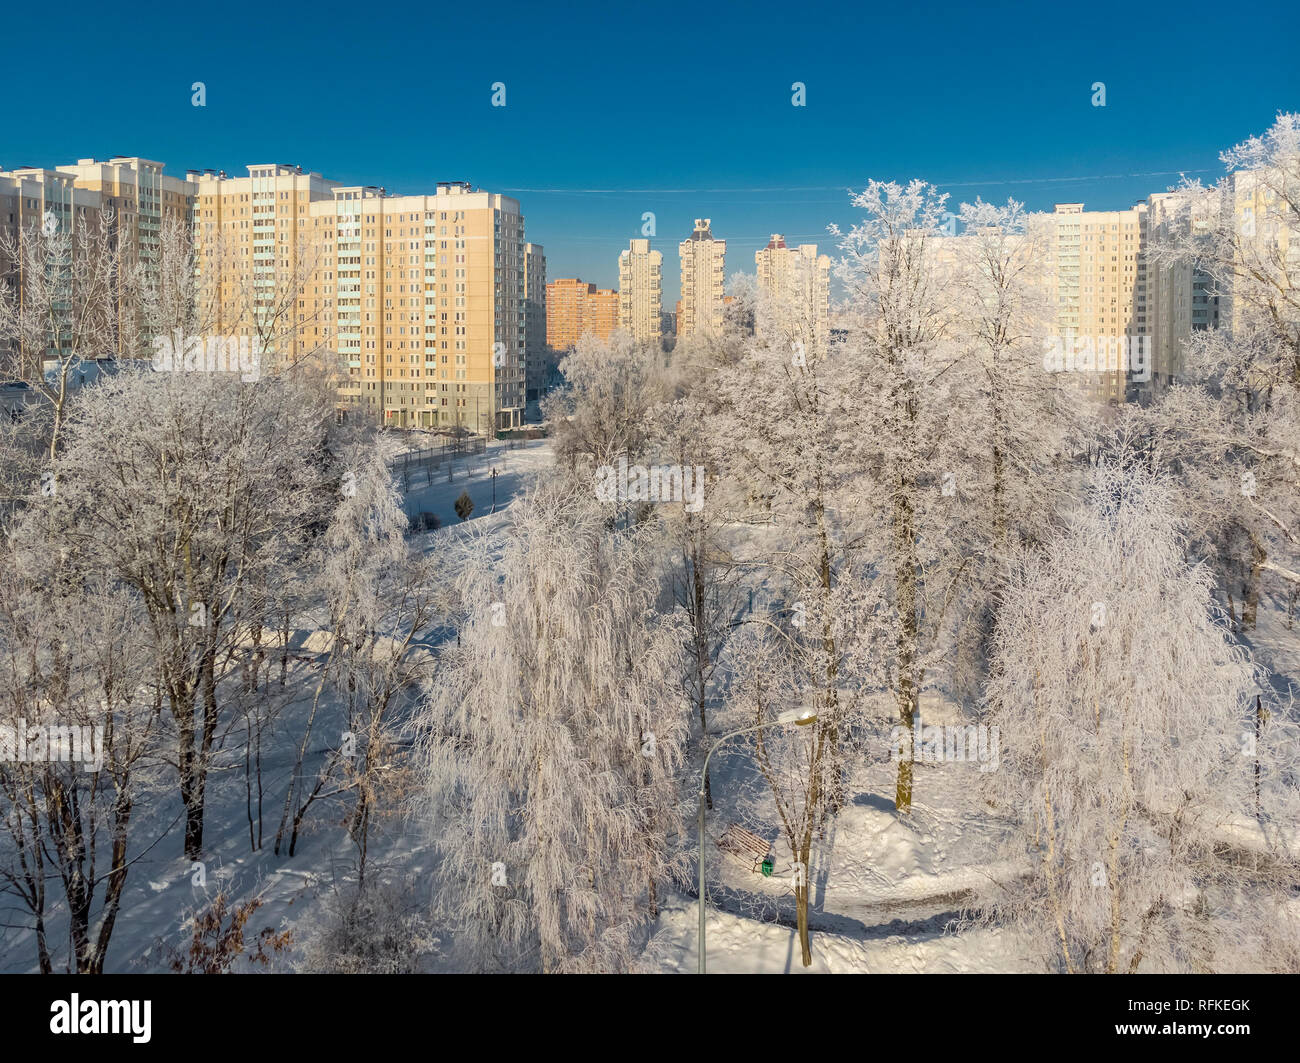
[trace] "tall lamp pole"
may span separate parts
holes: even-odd
[[[698,824],[699,836],[699,879],[698,918],[699,924],[697,973],[706,974],[705,881],[705,780],[707,776],[708,763],[712,753],[730,738],[743,734],[761,730],[774,723],[764,723],[736,730],[725,735],[714,744],[706,755],[700,779]],[[816,713],[810,709],[788,711],[779,715],[774,724],[804,726],[816,720]]]

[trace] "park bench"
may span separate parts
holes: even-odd
[[[719,848],[747,863],[752,871],[770,875],[772,869],[771,852],[771,845],[752,832],[735,823],[730,823],[717,841]]]

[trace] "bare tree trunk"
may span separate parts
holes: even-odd
[[[276,855],[280,854],[284,834],[294,807],[294,800],[302,781],[303,765],[320,701],[329,671],[332,666],[338,638],[337,630],[331,645],[329,660],[322,666],[321,675],[314,693],[312,705],[296,755],[289,786],[287,790],[281,819],[278,827],[273,851]],[[297,829],[302,813],[301,809],[293,818],[293,840],[296,841]],[[289,854],[292,855],[292,843]]]
[[[125,885],[128,870],[127,857],[128,826],[133,805],[128,799],[120,798],[114,812],[114,823],[112,847],[112,863],[107,881],[93,963],[88,973],[102,974],[109,942],[111,938]]]
[[[191,801],[186,807],[186,859],[198,860],[201,854],[203,837],[207,772],[212,748],[215,741],[218,721],[216,695],[215,664],[215,645],[210,643],[204,654],[200,674],[200,689],[204,710],[203,726],[199,730],[200,748],[192,763]]]
[[[173,715],[177,724],[179,781],[181,798],[185,812],[184,854],[188,860],[198,860],[202,846],[202,825],[203,805],[199,783],[198,753],[195,747],[196,733],[193,704],[194,691],[187,691],[180,696],[180,705],[176,696],[172,695]],[[188,708],[183,704],[184,700],[189,700]]]
[[[825,801],[820,818],[823,837],[827,815],[837,815],[842,807],[847,773],[841,754],[837,687],[839,664],[831,607],[832,575],[830,539],[826,528],[824,499],[821,476],[818,472],[816,510],[820,548],[819,567],[819,584],[822,601],[822,648],[825,658],[825,669],[822,677],[824,704],[819,708],[827,715],[831,750],[830,781],[824,795]]]
[[[1242,631],[1255,630],[1260,593],[1263,565],[1267,558],[1267,553],[1253,533],[1250,537],[1252,550],[1252,558],[1243,590],[1242,623]]]
[[[257,838],[256,847],[260,850],[263,845],[263,830],[264,826],[263,809],[263,788],[261,754],[261,726],[259,717],[257,732],[255,755],[255,765],[257,781]]]
[[[37,944],[39,969],[41,974],[53,974],[51,957],[49,952],[46,931],[43,917],[38,915],[35,929]]]
[[[901,723],[911,738],[910,749],[915,741],[913,730],[913,716],[919,695],[914,682],[914,671],[918,648],[919,626],[917,615],[917,579],[911,499],[905,494],[906,482],[900,475],[898,486],[899,496],[895,504],[895,531],[897,607],[899,612],[897,701]],[[899,758],[896,788],[896,811],[910,812],[913,793],[913,771],[911,755]]]
[[[247,735],[245,743],[245,774],[246,796],[246,814],[248,826],[250,843],[250,851],[257,851],[252,806],[252,770],[251,757],[253,744],[252,739],[252,726],[251,717],[246,707],[245,718]]]
[[[795,891],[797,914],[797,928],[801,951],[801,962],[804,967],[810,967],[812,962],[808,928],[808,887],[806,883],[801,886],[796,886]]]
[[[810,967],[812,963],[808,921],[808,910],[810,886],[809,865],[811,841],[811,830],[805,833],[803,844],[799,850],[802,867],[802,871],[795,889],[797,924],[801,950],[801,959],[803,967]]]
[[[992,407],[992,428],[993,432],[992,465],[993,482],[992,486],[993,524],[994,541],[999,544],[1005,542],[1008,522],[1005,495],[1005,457],[1003,449],[1004,430],[1001,398],[995,383]]]
[[[686,559],[692,571],[690,613],[693,629],[693,643],[694,693],[696,698],[701,729],[702,742],[707,746],[706,687],[706,670],[708,659],[708,641],[704,583],[700,568],[700,551],[697,540],[692,539],[690,551]],[[712,810],[711,787],[707,769],[705,775],[705,790],[707,807]]]

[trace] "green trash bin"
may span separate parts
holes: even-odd
[[[769,856],[764,858],[761,864],[761,872],[766,877],[770,877],[773,871],[774,864],[772,857]]]

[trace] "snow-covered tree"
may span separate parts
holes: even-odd
[[[0,237],[0,263],[7,265],[7,274],[0,278],[0,368],[6,376],[25,381],[43,401],[27,409],[26,416],[44,421],[42,437],[51,456],[58,452],[70,401],[95,361],[131,356],[131,351],[123,342],[133,331],[124,327],[131,313],[122,306],[124,247],[118,240],[111,210],[90,217],[78,210],[64,219],[51,212],[41,221]]]
[[[471,537],[458,580],[460,624],[457,646],[443,651],[420,721],[427,790],[419,811],[441,854],[439,895],[451,928],[462,935],[480,961],[559,970],[622,970],[631,965],[636,933],[655,915],[657,891],[675,867],[671,837],[680,830],[677,784],[689,717],[680,682],[683,633],[674,618],[654,613],[658,578],[646,532],[611,533],[604,510],[587,495],[546,486],[513,502],[504,541]]]
[[[1171,218],[1152,254],[1155,269],[1193,269],[1207,278],[1206,295],[1221,304],[1218,329],[1192,331],[1180,355],[1183,378],[1171,389],[1153,415],[1153,429],[1163,451],[1184,469],[1185,504],[1207,543],[1219,551],[1221,576],[1233,611],[1236,585],[1230,574],[1240,571],[1241,625],[1252,628],[1265,572],[1300,590],[1300,335],[1300,273],[1294,256],[1300,243],[1300,114],[1281,114],[1266,134],[1248,139],[1220,156],[1230,172],[1209,189],[1190,181],[1177,188]]]
[[[838,468],[860,470],[873,508],[862,532],[891,586],[893,642],[890,667],[899,723],[910,733],[927,670],[941,652],[939,636],[962,581],[970,578],[970,563],[950,546],[962,516],[957,504],[963,492],[960,440],[968,434],[969,416],[952,397],[965,350],[953,335],[958,289],[939,257],[946,197],[921,180],[902,185],[873,181],[851,201],[865,216],[846,233],[832,226],[844,256],[835,270],[847,289],[843,315],[849,332],[842,347],[855,401],[835,413],[853,427],[833,457]],[[898,811],[910,810],[913,784],[911,759],[899,759],[895,799]]]
[[[842,746],[850,705],[844,703],[844,690],[856,690],[867,679],[860,650],[879,634],[874,602],[869,605],[868,530],[872,521],[871,493],[860,469],[853,464],[853,436],[861,429],[855,365],[848,347],[818,342],[814,309],[757,300],[755,333],[737,364],[715,371],[700,388],[714,398],[715,410],[708,420],[720,479],[733,495],[732,564],[764,591],[760,598],[783,603],[779,609],[764,610],[746,621],[793,638],[800,674],[800,699],[818,710],[818,728],[826,731],[827,757],[817,767],[828,774],[816,791],[825,802],[815,815],[836,811],[842,801],[848,751]]]
[[[849,682],[829,697],[808,680],[825,651],[817,634],[806,640],[798,626],[748,625],[727,649],[737,658],[737,674],[727,698],[726,724],[735,728],[761,728],[746,737],[765,786],[740,786],[740,793],[718,794],[718,806],[735,808],[738,821],[764,838],[770,833],[772,809],[784,850],[774,845],[774,872],[778,881],[788,875],[795,906],[796,923],[803,967],[812,965],[808,918],[816,838],[824,837],[828,811],[836,811],[836,791],[842,788],[846,761],[842,744],[866,723],[865,702]],[[818,714],[816,719],[803,725],[778,724],[779,717],[791,711]]]
[[[707,385],[672,402],[659,405],[653,413],[654,432],[647,445],[645,462],[693,470],[693,497],[643,505],[643,512],[657,521],[663,541],[665,583],[673,603],[684,616],[686,637],[682,682],[703,738],[708,732],[710,708],[719,698],[715,676],[721,652],[736,620],[742,600],[729,532],[737,499],[728,477],[718,474],[725,463],[717,450],[725,444],[712,432],[712,421],[717,411],[712,389]]]
[[[754,334],[760,293],[755,275],[736,272],[728,281],[730,301],[724,305],[723,326],[720,331],[702,330],[677,338],[671,352],[671,383],[675,396],[688,393],[706,398],[705,381],[715,369],[735,365],[743,356],[746,345]]]
[[[175,765],[186,810],[185,853],[197,859],[203,844],[203,813],[208,775],[233,707],[224,700],[223,681],[238,662],[238,651],[255,627],[269,626],[271,608],[252,616],[249,609],[293,585],[294,560],[303,557],[314,527],[322,526],[334,492],[328,449],[334,425],[332,393],[301,371],[246,384],[233,374],[125,372],[82,395],[65,426],[65,445],[51,467],[54,490],[45,508],[56,540],[64,544],[74,569],[108,571],[141,602],[151,654],[150,681],[158,683],[172,732],[169,760]]]
[[[1028,874],[990,896],[990,918],[1016,927],[1049,967],[1070,972],[1203,971],[1250,963],[1248,952],[1269,920],[1285,916],[1283,900],[1297,869],[1294,832],[1297,819],[1294,722],[1275,712],[1266,723],[1257,706],[1258,680],[1211,597],[1211,576],[1203,565],[1188,561],[1169,482],[1123,453],[1093,470],[1088,500],[1070,517],[1068,528],[1041,553],[1025,550],[1010,570],[996,629],[988,722],[1001,730],[1000,770],[990,776],[996,806],[1017,818],[1008,844],[1012,857],[1028,860]],[[1272,929],[1294,941],[1297,928],[1293,915]]]
[[[995,587],[1009,549],[1022,542],[1040,542],[1050,530],[1078,476],[1066,445],[1085,423],[1088,412],[1078,391],[1058,387],[1059,377],[1044,370],[1044,352],[1055,338],[1055,308],[1042,281],[1051,247],[1049,218],[1028,213],[1014,199],[1001,206],[978,201],[958,207],[961,230],[936,242],[936,270],[953,290],[951,339],[960,359],[943,371],[945,400],[964,414],[944,426],[950,509],[957,518],[945,530],[949,551],[969,562],[948,612],[953,626],[941,638],[950,644],[947,681],[953,693],[972,705],[978,701],[995,607]]]
[[[388,465],[397,447],[394,441],[356,440],[341,457],[357,466],[344,471],[340,501],[313,552],[315,602],[306,610],[329,643],[301,740],[276,842],[279,853],[288,826],[288,855],[293,856],[302,821],[314,802],[346,797],[352,802],[346,820],[358,851],[358,878],[364,887],[369,834],[373,819],[391,800],[404,758],[399,755],[406,710],[432,672],[432,654],[423,641],[438,614],[441,587],[434,560],[406,537],[407,521]],[[329,735],[330,751],[309,791],[303,791],[302,764],[313,738],[323,695],[328,691],[344,709],[339,735]]]
[[[147,685],[148,653],[141,631],[143,610],[103,572],[77,573],[65,561],[36,501],[21,526],[0,548],[0,765],[0,891],[10,911],[25,911],[34,939],[37,964],[41,972],[101,973],[121,908],[132,857],[146,846],[131,832],[161,791],[161,772],[156,760],[157,710]],[[66,932],[66,953],[62,949],[53,928]]]
[[[950,240],[949,269],[958,287],[953,330],[969,351],[960,368],[975,409],[980,411],[962,442],[966,452],[962,479],[980,484],[981,490],[969,491],[965,511],[978,517],[980,535],[996,550],[1010,541],[1036,540],[1050,523],[1064,483],[1053,467],[1061,455],[1064,429],[1072,420],[1051,375],[1043,371],[1043,352],[1055,327],[1055,310],[1042,282],[1051,248],[1051,231],[1042,215],[1029,214],[1014,199],[1001,206],[978,201],[958,207],[962,232]],[[987,501],[987,514],[977,512],[978,501]]]
[[[552,425],[557,464],[588,481],[595,467],[614,464],[622,454],[635,462],[649,430],[649,411],[665,396],[667,379],[664,369],[664,357],[657,345],[637,344],[627,332],[617,330],[605,341],[590,333],[583,335],[576,347],[561,360],[559,368],[566,386],[548,397],[544,405],[545,416]]]

